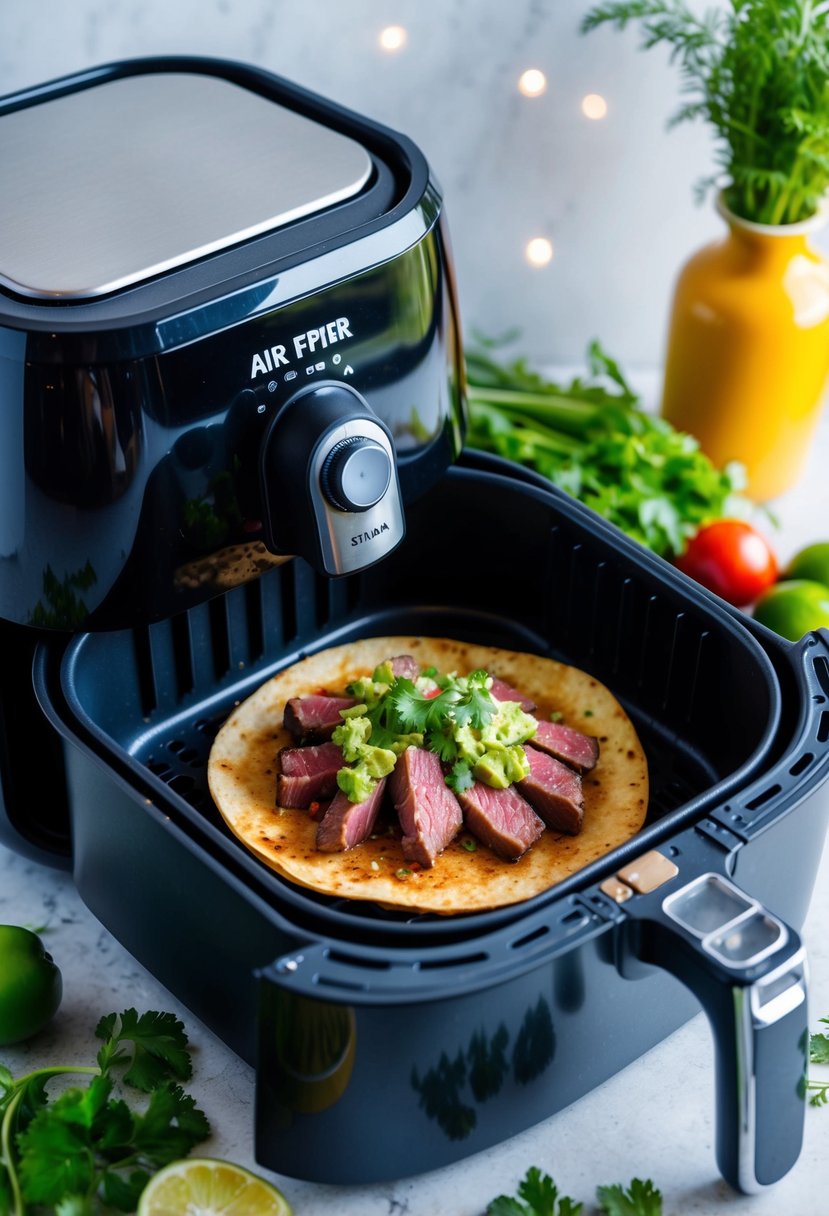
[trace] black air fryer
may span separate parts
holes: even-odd
[[[358,1184],[431,1170],[487,1148],[560,1110],[634,1060],[703,1007],[715,1034],[719,1170],[745,1192],[774,1183],[795,1164],[801,1147],[808,1034],[807,965],[800,939],[829,814],[829,637],[821,631],[791,647],[741,616],[546,482],[496,458],[462,450],[464,370],[439,188],[410,141],[260,71],[216,60],[148,60],[109,65],[0,102],[0,411],[6,466],[0,485],[3,840],[42,862],[70,867],[81,898],[117,938],[256,1071],[255,1153],[261,1164],[290,1177]],[[622,701],[644,743],[651,779],[647,821],[636,837],[534,899],[491,911],[439,918],[319,895],[281,879],[228,832],[209,795],[205,770],[212,739],[234,706],[273,674],[312,652],[364,636],[405,634],[452,636],[556,658],[594,674]],[[32,790],[31,749],[42,758]]]

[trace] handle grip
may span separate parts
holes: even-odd
[[[707,872],[664,899],[653,916],[639,922],[633,949],[637,958],[670,971],[694,993],[707,1015],[712,1028],[716,1057],[716,1157],[721,1174],[735,1189],[750,1194],[778,1181],[794,1166],[801,1151],[804,1124],[808,1034],[807,959],[799,935],[723,876]]]

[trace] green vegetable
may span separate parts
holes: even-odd
[[[209,1122],[178,1083],[191,1076],[191,1062],[183,1025],[173,1014],[151,1011],[139,1016],[133,1008],[119,1015],[113,1013],[99,1020],[95,1033],[103,1042],[95,1066],[69,1065],[42,1067],[16,1079],[0,1064],[0,1212],[20,1216],[41,1205],[61,1216],[90,1216],[114,1208],[127,1213],[135,1210],[141,1192],[153,1173],[163,1166],[186,1155],[210,1134]],[[46,1087],[60,1075],[89,1075],[88,1084],[70,1086],[52,1098]],[[150,1095],[140,1110],[123,1096],[114,1094],[116,1081]]]
[[[747,516],[754,508],[738,493],[745,487],[745,472],[737,463],[717,470],[692,436],[674,429],[667,421],[645,412],[616,362],[594,341],[587,350],[588,375],[562,386],[529,369],[524,358],[507,363],[496,358],[492,341],[467,354],[470,412],[467,444],[529,467],[581,501],[635,539],[663,557],[676,557],[703,524],[724,516]]]
[[[559,1197],[558,1190],[550,1176],[542,1172],[536,1167],[530,1167],[524,1179],[518,1186],[519,1199],[502,1195],[491,1201],[486,1210],[487,1216],[578,1216],[584,1206],[580,1203],[575,1203],[571,1198],[564,1196]]]
[[[0,925],[0,1046],[7,1046],[30,1038],[48,1024],[59,1008],[62,996],[62,979],[60,970],[46,951],[39,934],[23,926],[11,925]]]
[[[347,686],[349,695],[360,697],[362,702],[341,712],[342,724],[335,728],[331,739],[341,747],[349,766],[338,770],[338,786],[353,803],[367,800],[377,780],[393,771],[397,756],[410,746],[425,746],[452,767],[444,780],[457,793],[469,787],[475,779],[500,789],[527,775],[529,766],[521,746],[537,729],[536,720],[522,711],[516,702],[496,702],[489,691],[491,681],[486,671],[474,671],[467,676],[441,675],[433,670],[413,681],[378,667],[371,680],[360,679]]]
[[[725,5],[696,14],[684,0],[608,0],[591,9],[582,22],[583,33],[608,23],[622,30],[630,22],[640,22],[644,49],[664,44],[679,67],[686,99],[670,124],[702,118],[713,128],[716,155],[722,172],[700,183],[700,195],[726,175],[725,201],[732,212],[750,221],[776,225],[799,221],[815,213],[824,200],[829,182],[829,28],[824,0],[729,0]]]
[[[604,1216],[662,1216],[662,1196],[650,1180],[642,1181],[634,1177],[628,1190],[623,1190],[620,1184],[597,1187],[597,1198],[600,1204],[600,1209]]]
[[[824,1032],[810,1035],[810,1063],[814,1064],[825,1065],[829,1064],[829,1036]],[[808,1079],[806,1087],[807,1091],[811,1091],[810,1104],[817,1107],[829,1104],[829,1080],[823,1081]],[[821,1018],[820,1022],[829,1026],[829,1018]]]

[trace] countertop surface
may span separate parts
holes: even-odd
[[[511,1194],[532,1164],[552,1175],[561,1192],[584,1202],[584,1216],[596,1211],[596,1186],[650,1177],[663,1193],[665,1216],[733,1212],[753,1216],[823,1216],[829,1209],[826,1187],[829,1152],[829,1108],[806,1108],[804,1148],[794,1169],[776,1187],[752,1197],[735,1194],[718,1176],[714,1158],[713,1048],[707,1023],[701,1014],[626,1069],[564,1111],[494,1149],[427,1175],[363,1187],[338,1188],[312,1184],[268,1173],[253,1161],[254,1073],[134,960],[82,903],[67,872],[37,865],[0,846],[0,922],[45,926],[47,946],[64,973],[64,999],[54,1023],[26,1045],[0,1051],[0,1058],[16,1075],[42,1063],[94,1062],[94,1026],[101,1015],[131,1007],[174,1011],[184,1021],[193,1050],[194,1078],[187,1086],[209,1118],[214,1134],[197,1152],[231,1159],[274,1180],[299,1216],[336,1212],[342,1216],[483,1216],[488,1202],[501,1193]],[[780,523],[773,539],[783,562],[802,543],[829,536],[829,490],[825,471],[829,463],[829,418],[824,417],[803,479],[775,508]],[[825,849],[803,934],[810,960],[810,1030],[817,1031],[820,1017],[829,1016],[829,849]]]

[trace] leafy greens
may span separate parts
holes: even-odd
[[[723,516],[748,517],[754,508],[740,493],[746,484],[744,467],[733,462],[720,471],[701,450],[696,439],[641,408],[640,400],[616,362],[593,340],[587,351],[587,374],[562,386],[530,368],[525,358],[503,361],[493,341],[481,340],[466,353],[470,417],[467,446],[493,453],[530,468],[587,505],[637,541],[669,560],[678,555],[702,525]]]
[[[183,1024],[171,1013],[150,1011],[139,1016],[133,1008],[101,1018],[94,1033],[102,1041],[95,1066],[65,1065],[43,1067],[15,1079],[7,1067],[0,1065],[0,1216],[25,1216],[31,1205],[44,1205],[61,1216],[89,1216],[113,1208],[123,1212],[134,1212],[141,1192],[154,1171],[186,1155],[210,1134],[208,1119],[178,1082],[189,1080],[192,1071]],[[47,1092],[47,1085],[61,1075],[87,1075],[88,1084],[69,1086],[53,1099]],[[130,1103],[116,1091],[116,1082],[149,1095],[142,1109]]]

